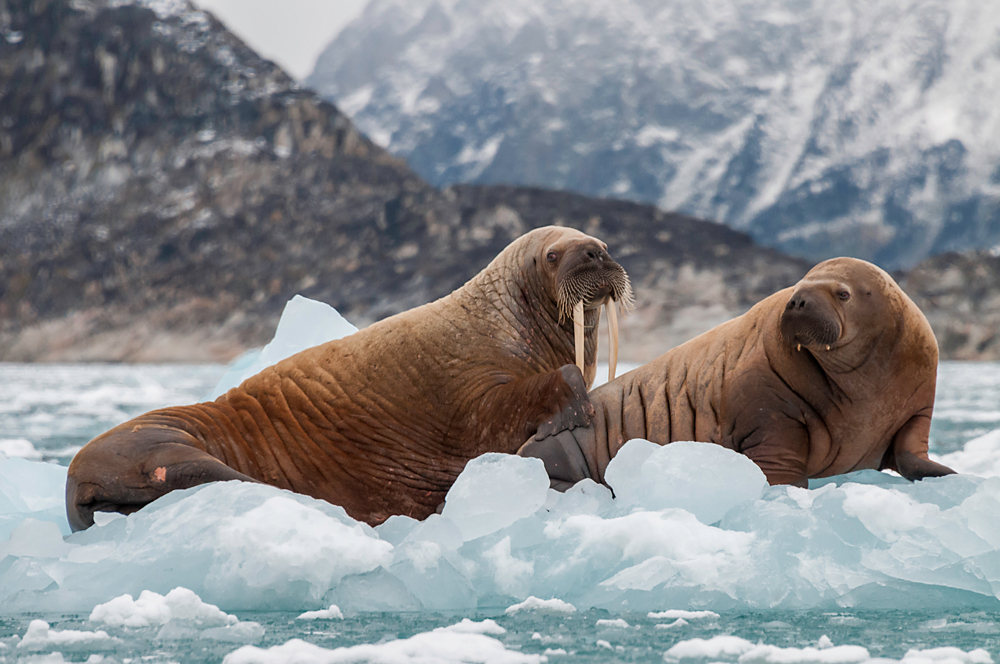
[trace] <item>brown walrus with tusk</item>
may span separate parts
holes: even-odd
[[[69,466],[66,491],[68,520],[75,531],[91,526],[95,511],[131,513],[168,492],[214,481],[236,479],[270,484],[342,505],[351,516],[374,525],[397,513],[423,519],[433,513],[468,460],[486,452],[514,452],[533,432],[554,433],[553,420],[564,426],[583,426],[593,414],[585,395],[595,376],[599,307],[629,306],[632,291],[625,271],[608,255],[605,243],[572,229],[546,226],[519,237],[465,285],[442,299],[386,319],[350,336],[311,348],[269,367],[213,402],[156,410],[133,419],[90,441]],[[584,333],[574,341],[574,327]],[[573,364],[580,347],[579,367]]]
[[[745,454],[762,468],[770,484],[806,485],[808,480],[863,469],[893,469],[911,480],[955,472],[928,459],[928,438],[934,401],[938,350],[934,335],[923,314],[887,273],[866,261],[842,257],[818,264],[796,285],[766,298],[743,315],[707,332],[590,393],[596,416],[590,426],[563,430],[556,421],[553,433],[540,431],[518,453],[544,460],[554,487],[564,489],[585,477],[602,481],[610,459],[631,438],[643,438],[661,444],[684,440],[712,442]]]

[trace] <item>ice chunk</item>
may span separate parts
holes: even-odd
[[[28,439],[0,439],[0,460],[4,454],[8,457],[22,458],[37,461],[42,460],[43,456]]]
[[[207,398],[214,399],[267,367],[308,348],[353,334],[358,329],[344,319],[335,309],[327,304],[296,295],[286,304],[272,341],[264,347],[258,355],[247,355],[238,359]]]
[[[545,657],[506,649],[503,643],[478,631],[467,631],[451,626],[417,634],[411,637],[377,644],[366,644],[328,650],[297,639],[266,649],[246,645],[224,657],[224,664],[303,664],[339,662],[390,662],[397,664],[432,662],[439,664],[493,663],[498,664],[540,664],[545,661]]]
[[[6,539],[27,518],[55,523],[65,536],[70,532],[65,509],[65,497],[66,467],[19,458],[6,458],[0,454],[0,541]]]
[[[670,623],[662,623],[654,625],[656,628],[665,629],[681,628],[689,625],[688,621],[682,618],[678,618]]]
[[[984,477],[993,477],[1000,476],[1000,428],[967,442],[961,450],[934,458],[957,472]]]
[[[766,479],[759,467],[746,456],[711,443],[677,442],[662,446],[640,439],[633,439],[621,448],[608,466],[605,477],[617,497],[623,504],[640,505],[646,509],[681,508],[693,513],[701,522],[709,524],[717,522],[735,505],[760,498],[767,485]]]
[[[38,521],[29,517],[15,528],[7,542],[0,542],[0,560],[6,556],[48,558],[58,558],[68,552],[71,547],[66,544],[58,527],[55,523],[48,521]]]
[[[178,586],[164,596],[148,590],[142,592],[137,600],[126,594],[94,607],[88,620],[109,625],[135,628],[161,626],[156,638],[160,640],[176,640],[198,638],[243,643],[255,642],[264,635],[263,627],[254,622],[240,622],[237,618],[222,611],[216,606],[204,602],[191,590]]]
[[[452,632],[485,634],[490,635],[503,635],[508,631],[491,619],[485,619],[479,622],[466,618],[460,622],[441,629]]]
[[[831,646],[824,648],[807,647],[803,648],[785,647],[763,644],[759,644],[744,652],[739,658],[739,664],[854,664],[870,660],[870,655],[867,649],[861,646],[853,645]]]
[[[468,462],[464,470],[448,492],[442,514],[457,525],[465,541],[473,540],[509,526],[520,519],[530,516],[545,504],[549,486],[549,479],[541,460],[502,454],[485,454]]]
[[[722,658],[733,659],[752,649],[754,645],[749,641],[732,635],[719,635],[708,639],[696,638],[679,642],[673,646],[664,653],[664,661],[669,662],[680,662],[691,659],[702,659],[717,660]]]
[[[67,540],[70,550],[55,561],[24,555],[0,572],[0,606],[6,611],[55,608],[83,611],[126,592],[135,597],[144,589],[162,593],[178,586],[188,587],[209,603],[235,609],[296,608],[307,602],[316,603],[346,576],[368,572],[390,562],[392,545],[380,540],[369,526],[354,521],[338,506],[268,486],[238,482],[210,484],[171,493],[126,518],[76,533]],[[29,597],[23,590],[39,591]]]
[[[970,664],[994,664],[991,656],[985,649],[979,648],[966,652],[956,647],[939,647],[924,650],[914,649],[908,650],[901,661],[905,664],[921,664],[925,662],[938,662],[951,664],[955,663]]]
[[[601,619],[597,620],[596,625],[599,628],[609,628],[624,629],[630,626],[628,622],[620,618],[615,619]]]
[[[176,587],[164,596],[145,589],[135,601],[130,594],[124,594],[94,608],[89,617],[89,621],[103,623],[110,626],[147,627],[154,625],[164,625],[173,620],[185,622],[203,628],[233,625],[239,622],[237,618],[220,610],[217,606],[203,602],[193,591],[182,587]]]
[[[329,608],[321,610],[305,612],[296,617],[297,620],[343,620],[343,614],[339,607],[331,604]]]
[[[17,648],[29,651],[47,650],[54,649],[80,651],[107,649],[121,643],[121,639],[110,637],[107,632],[100,630],[95,632],[71,630],[52,630],[49,623],[42,620],[32,620],[25,634],[17,644]]]
[[[505,614],[509,615],[523,611],[539,611],[555,613],[571,613],[576,611],[576,607],[559,599],[554,599],[543,600],[531,595],[525,600],[517,604],[512,605],[506,608]]]
[[[647,617],[651,619],[683,619],[687,620],[712,619],[718,619],[721,615],[712,611],[694,611],[674,609],[657,612],[649,612]]]

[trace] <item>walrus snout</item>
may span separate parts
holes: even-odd
[[[832,304],[824,293],[813,289],[800,289],[793,294],[786,305],[781,317],[781,333],[788,343],[795,346],[813,346],[828,347],[839,339],[842,331],[840,320]]]

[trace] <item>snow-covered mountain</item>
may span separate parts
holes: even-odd
[[[489,0],[373,0],[360,18],[346,28],[321,56],[308,83],[352,116],[359,128],[433,182],[526,183],[657,203],[665,208],[723,221],[783,250],[814,258],[850,253],[891,267],[907,266],[928,255],[954,249],[1000,246],[1000,2],[989,0]]]

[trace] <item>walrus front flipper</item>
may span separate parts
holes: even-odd
[[[66,490],[67,517],[73,531],[86,529],[94,524],[94,513],[100,511],[130,514],[169,492],[215,481],[238,480],[256,482],[256,480],[229,467],[205,452],[184,442],[190,435],[176,429],[149,426],[132,428],[124,424],[89,442],[74,458],[68,470]]]
[[[956,473],[954,470],[927,458],[929,433],[931,420],[928,409],[928,413],[919,413],[906,422],[896,434],[890,449],[891,455],[887,454],[887,459],[883,461],[883,466],[897,470],[905,478],[913,482],[928,477],[937,477]]]
[[[764,473],[769,485],[791,485],[804,488],[808,486],[807,464],[809,448],[809,435],[805,427],[798,422],[777,414],[773,414],[769,425],[758,429],[741,443],[738,451],[752,460]]]
[[[525,443],[518,451],[518,456],[541,459],[550,478],[550,487],[559,491],[565,491],[581,480],[593,477],[578,437],[585,441],[589,437],[594,437],[594,430],[591,426],[562,431],[553,435],[537,436]],[[583,447],[590,447],[584,441]]]
[[[896,452],[895,457],[897,471],[905,478],[909,480],[914,481],[930,477],[938,477],[957,473],[954,470],[936,462],[918,456],[909,452]]]

